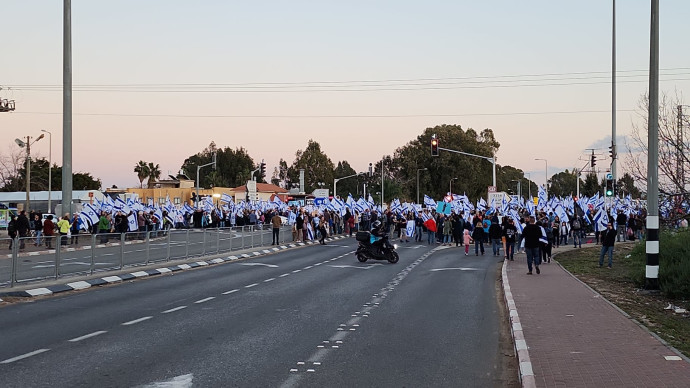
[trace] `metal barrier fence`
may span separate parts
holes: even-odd
[[[19,283],[59,278],[63,276],[92,274],[96,272],[109,271],[167,261],[205,256],[270,245],[273,237],[271,224],[231,228],[177,229],[140,232],[93,234],[81,234],[73,236],[52,236],[50,243],[52,250],[48,249],[45,239],[38,244],[35,237],[15,238],[0,238],[0,252],[5,251],[7,255],[0,253],[0,287],[12,287]],[[279,231],[279,244],[284,244],[293,240],[290,226],[282,226]]]

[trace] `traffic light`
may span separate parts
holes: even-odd
[[[262,161],[260,165],[260,172],[261,176],[265,176],[266,170],[266,164]]]
[[[596,165],[596,155],[592,154],[591,157],[591,166],[593,169]]]
[[[610,147],[609,145],[610,152],[610,156],[612,160],[615,160],[616,158],[616,151],[615,146],[613,143]]]
[[[613,178],[611,178],[607,177],[606,181],[606,185],[605,196],[608,197],[612,197],[614,194],[614,185]]]
[[[369,168],[368,173],[370,177],[373,176],[373,167],[372,163],[369,163]]]
[[[431,139],[431,156],[439,156],[439,150],[438,145],[439,147],[439,141],[434,134]]]

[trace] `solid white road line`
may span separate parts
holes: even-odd
[[[161,312],[164,314],[170,313],[181,310],[187,307],[188,306],[181,306],[174,308]]]
[[[80,337],[74,338],[69,340],[69,342],[76,342],[93,337],[106,333],[108,332],[106,331],[97,331]]]
[[[126,326],[128,325],[131,325],[153,318],[152,316],[146,316],[148,317],[143,317],[138,319],[123,323],[121,324]]]
[[[7,364],[23,359],[42,353],[51,350],[49,349],[40,349],[29,353],[5,360],[0,362],[0,364]]]
[[[202,299],[195,302],[193,303],[198,304],[202,303],[215,299],[215,297],[208,297],[203,299]]]

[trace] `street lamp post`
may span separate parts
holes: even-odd
[[[455,177],[451,179],[450,178],[449,187],[449,193],[451,196],[452,198],[452,182],[455,180],[459,180],[457,179],[459,178]]]
[[[43,132],[49,134],[49,154],[48,187],[48,213],[53,213],[52,210],[52,132],[45,130],[40,130]]]
[[[42,134],[32,142],[30,136],[26,136],[26,142],[20,139],[15,139],[15,141],[21,148],[26,147],[27,152],[26,161],[26,202],[25,211],[29,211],[30,207],[30,170],[31,165],[30,146],[34,143],[42,139],[45,136]]]
[[[540,158],[536,158],[533,160],[541,160],[545,162],[545,187],[546,199],[548,202],[548,163],[546,159]]]
[[[353,174],[351,175],[339,178],[335,178],[334,180],[334,184],[333,186],[334,188],[333,193],[334,191],[333,197],[336,198],[337,196],[337,182],[344,179],[354,177],[359,175],[364,174],[363,172],[361,173]]]
[[[521,195],[521,180],[517,179],[519,180],[511,180],[511,182],[517,182],[517,194],[520,199]]]
[[[421,169],[417,169],[417,202],[415,203],[419,204],[420,203],[419,194],[419,172],[421,171],[425,171],[429,169],[427,168],[423,168]]]

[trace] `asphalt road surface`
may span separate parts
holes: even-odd
[[[432,247],[407,243],[401,246],[399,263],[375,262],[358,263],[354,255],[355,239],[342,239],[326,245],[307,246],[257,258],[50,297],[0,308],[0,387],[418,387],[501,386],[514,385],[518,375],[504,377],[504,357],[500,348],[500,310],[496,295],[496,273],[500,264],[493,256],[465,256],[461,248]]]

